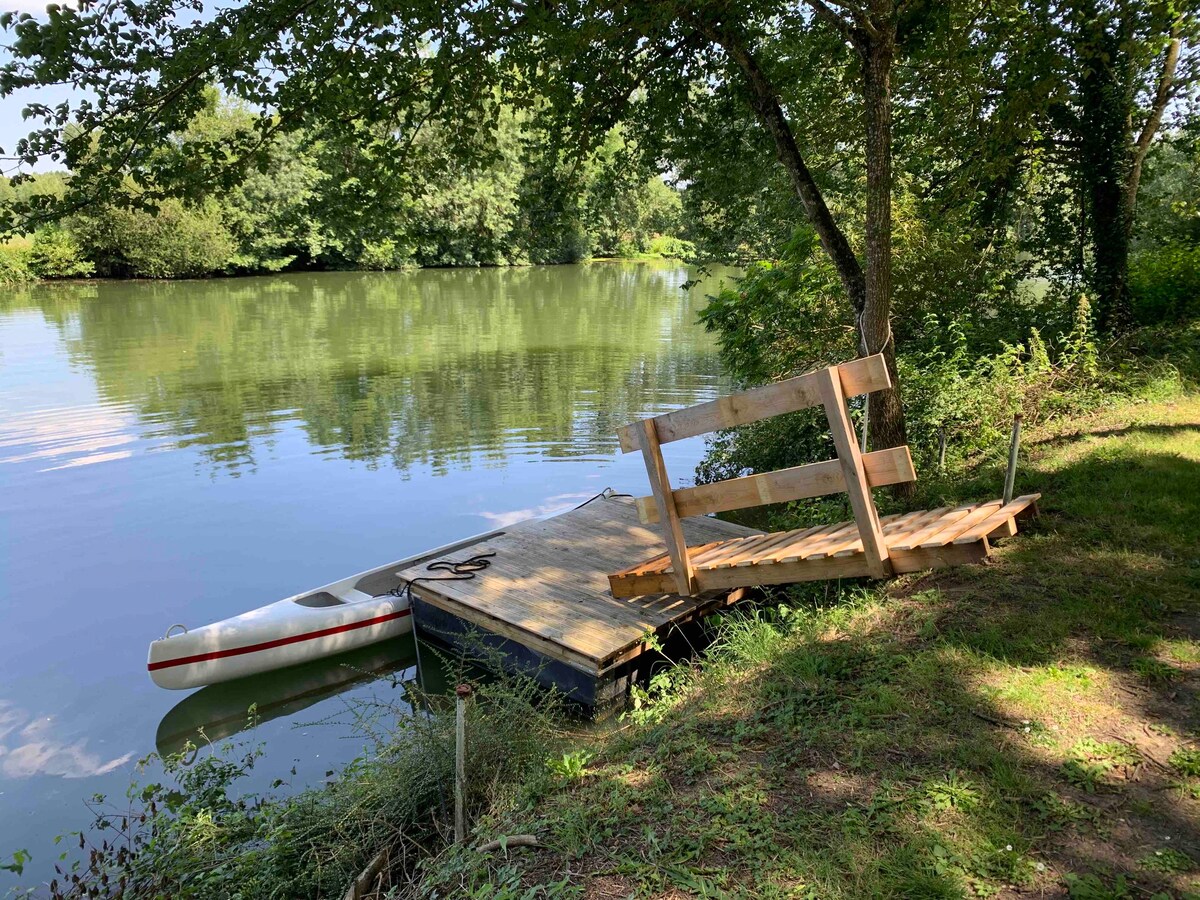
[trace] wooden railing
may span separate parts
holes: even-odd
[[[680,522],[680,518],[843,492],[848,494],[870,574],[880,578],[892,572],[870,488],[915,480],[916,475],[907,445],[863,454],[846,406],[846,398],[892,387],[883,357],[877,354],[627,425],[618,431],[623,452],[642,451],[653,495],[636,500],[642,521],[662,525],[678,594],[696,594],[696,582]],[[662,444],[817,406],[824,408],[837,452],[837,459],[672,491],[661,451]]]

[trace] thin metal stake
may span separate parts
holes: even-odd
[[[1022,417],[1022,413],[1016,413],[1014,419],[1010,443],[1009,456],[1003,495],[1003,502],[1006,506],[1012,500],[1018,455]]]
[[[463,683],[456,688],[456,746],[455,769],[455,838],[457,843],[463,843],[466,838],[466,829],[464,804],[465,786],[465,778],[466,706],[472,694],[472,685]]]
[[[947,435],[945,429],[939,429],[939,436],[938,474],[943,474],[945,469],[945,457],[947,446]]]

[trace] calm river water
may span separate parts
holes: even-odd
[[[203,624],[466,535],[580,502],[605,488],[646,492],[641,457],[618,455],[614,428],[634,418],[711,398],[722,385],[713,342],[695,322],[706,288],[681,289],[692,273],[680,265],[608,263],[502,270],[432,270],[397,274],[331,273],[180,283],[104,283],[37,287],[0,296],[0,864],[18,847],[34,854],[22,883],[46,877],[56,855],[52,836],[89,823],[83,799],[97,792],[122,794],[139,759],[160,744],[169,749],[201,725],[213,739],[235,730],[253,701],[264,719],[252,736],[267,748],[255,778],[311,785],[363,747],[338,717],[350,698],[395,693],[396,677],[368,679],[363,672],[412,674],[411,645],[362,652],[347,666],[323,666],[185,697],[152,686],[145,669],[146,645],[173,623]],[[688,480],[704,445],[688,440],[665,447],[675,481]],[[0,873],[0,897],[15,882]]]

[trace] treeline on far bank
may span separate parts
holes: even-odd
[[[143,205],[131,180],[120,202],[85,205],[67,217],[0,242],[0,282],[89,277],[176,278],[276,272],[289,269],[394,269],[429,266],[493,266],[576,262],[592,257],[683,256],[692,248],[679,238],[682,215],[681,191],[632,165],[619,129],[582,163],[566,161],[533,139],[523,114],[504,108],[498,129],[469,163],[440,145],[436,127],[421,130],[410,149],[411,164],[400,177],[374,164],[372,147],[312,139],[303,133],[275,137],[266,164],[203,190],[201,200],[168,199]],[[210,103],[174,142],[157,150],[166,161],[188,166],[189,146],[221,140],[253,128],[255,114],[213,92]],[[39,196],[62,198],[72,175],[54,171],[23,180],[0,178],[0,207]]]

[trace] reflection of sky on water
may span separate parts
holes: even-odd
[[[7,701],[0,701],[0,773],[9,778],[26,778],[39,775],[48,775],[69,778],[83,778],[103,775],[113,771],[133,759],[134,754],[131,750],[118,757],[107,759],[87,749],[87,739],[79,739],[69,743],[55,737],[55,722],[52,716],[35,716]]]
[[[479,515],[497,528],[504,528],[529,519],[547,516],[564,510],[596,495],[584,492],[561,493],[548,498],[545,502],[531,507],[501,512],[480,511]]]
[[[127,458],[134,453],[133,445],[139,441],[135,414],[119,406],[98,405],[90,406],[48,409],[0,416],[0,464],[26,462],[51,463],[38,471],[47,471]]]

